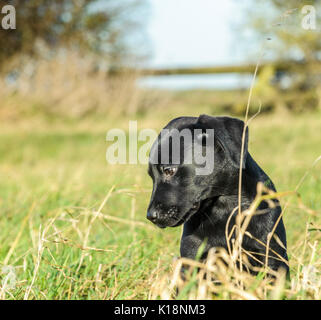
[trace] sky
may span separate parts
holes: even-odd
[[[240,50],[233,31],[233,27],[239,15],[239,7],[236,0],[226,0],[222,1],[214,0],[150,0],[150,17],[147,32],[152,48],[152,55],[148,66],[157,68],[164,67],[195,66],[211,66],[237,64],[245,60],[244,51]],[[214,88],[219,89],[248,87],[250,81],[249,77],[234,75],[186,75],[178,76],[146,77],[139,82],[143,86],[170,89],[207,89]]]
[[[155,67],[178,66],[182,65],[186,66],[201,65],[217,65],[237,63],[243,59],[240,51],[235,49],[235,34],[233,34],[232,26],[238,13],[239,8],[235,0],[226,0],[222,1],[208,0],[149,0],[151,8],[151,15],[147,31],[151,42],[153,55],[150,64]]]

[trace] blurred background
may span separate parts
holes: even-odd
[[[321,279],[321,219],[321,188],[320,163],[315,161],[320,154],[321,102],[321,2],[292,0],[238,1],[188,0],[0,0],[0,103],[0,299],[144,299],[169,296],[158,282],[172,272],[172,258],[179,256],[180,228],[158,229],[148,222],[145,217],[152,188],[146,165],[109,165],[106,160],[106,134],[109,129],[120,128],[128,134],[128,120],[138,120],[138,130],[148,128],[159,131],[172,119],[179,116],[197,116],[201,114],[234,116],[244,119],[251,82],[258,61],[259,65],[250,106],[250,115],[261,112],[250,124],[250,153],[273,181],[280,192],[296,190],[296,195],[282,198],[281,203],[287,207],[284,217],[287,234],[292,282],[286,291],[278,291],[279,296],[288,299],[321,299],[321,283],[316,281],[308,288],[305,281],[311,270],[313,279]],[[263,300],[269,297],[269,289],[255,282],[250,288],[251,295]],[[3,7],[8,4],[15,6],[16,29],[4,28],[10,21]],[[183,291],[181,298],[196,298],[195,283]],[[227,290],[222,297],[226,299],[235,299],[235,292]],[[218,298],[210,295],[201,298]]]
[[[200,103],[240,115],[244,114],[244,103],[256,64],[260,60],[261,65],[256,83],[253,104],[257,106],[260,100],[263,112],[271,112],[280,107],[293,112],[304,112],[320,108],[320,28],[318,24],[320,13],[320,1],[286,1],[268,0],[263,2],[227,0],[219,5],[210,0],[193,1],[147,0],[93,0],[23,1],[0,1],[1,6],[11,2],[16,8],[17,26],[15,30],[0,29],[1,94],[2,98],[0,116],[3,120],[29,116],[39,112],[45,114],[66,117],[82,117],[89,114],[134,113],[168,105],[167,98],[172,100],[172,107],[181,102],[192,108],[196,100]],[[313,5],[315,9],[315,21],[310,21],[311,30],[304,29],[303,21],[311,11],[302,12],[303,5]]]

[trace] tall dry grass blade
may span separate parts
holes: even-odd
[[[240,232],[241,207],[242,201],[242,173],[243,161],[245,142],[246,130],[248,126],[248,118],[253,90],[255,83],[260,63],[262,58],[264,54],[264,46],[263,46],[258,60],[256,65],[249,92],[245,115],[244,124],[242,135],[242,140],[240,156],[239,182],[238,183],[238,215],[236,218],[237,225],[236,234],[236,242],[237,244],[235,248],[238,252],[238,254],[241,260],[240,265],[241,271],[243,266],[242,261],[242,255],[241,251],[242,246],[243,236]]]
[[[98,210],[94,215],[90,221],[85,235],[83,244],[83,248],[86,248],[88,243],[89,236],[92,226],[94,222],[101,213],[101,211],[104,206],[107,202],[112,194],[115,187],[116,186],[112,186],[105,198],[101,204]],[[84,256],[85,255],[84,251],[82,251],[80,259],[76,272],[78,273],[80,269],[83,262]]]
[[[268,234],[266,248],[266,261],[265,263],[267,267],[268,261],[268,252],[270,245],[271,240],[273,235],[274,234],[279,222],[280,222],[281,218],[283,217],[284,213],[288,207],[290,202],[288,200],[283,209],[281,212],[281,213],[273,227],[272,231]],[[300,180],[295,189],[295,192],[299,191],[298,190],[301,186],[308,175],[316,165],[321,159],[321,156],[319,156],[313,163],[311,167],[305,172],[303,176]]]
[[[24,219],[23,220],[18,233],[7,254],[3,262],[4,265],[7,265],[10,259],[12,254],[18,243],[20,239],[26,224],[29,219],[34,208],[36,203],[34,202],[33,202],[30,208],[28,213]]]

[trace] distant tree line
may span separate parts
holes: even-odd
[[[275,99],[281,101],[281,98],[285,98],[285,104],[291,109],[305,110],[318,108],[321,109],[321,75],[320,71],[321,53],[321,0],[275,0],[259,1],[251,0],[246,3],[244,10],[244,19],[239,27],[243,30],[248,30],[245,34],[250,35],[247,41],[242,41],[247,44],[245,50],[250,53],[252,59],[258,56],[262,43],[264,50],[264,59],[272,61],[295,61],[305,66],[295,73],[287,72],[281,72],[277,73],[277,78],[272,79],[274,82],[280,80],[279,87],[282,90],[274,91]],[[266,96],[271,97],[272,88],[270,87],[271,81],[267,78],[264,85],[261,85],[260,92],[262,93],[266,92]]]
[[[138,42],[142,23],[143,11],[146,7],[146,0],[54,0],[14,0],[10,1],[0,0],[0,10],[6,5],[13,5],[16,10],[16,29],[5,29],[0,27],[0,68],[4,66],[7,61],[21,54],[33,56],[37,54],[37,43],[41,42],[54,53],[57,48],[71,48],[81,52],[88,52],[96,54],[109,60],[111,64],[120,64],[130,57],[137,56],[144,53],[137,50],[138,45],[134,48],[129,36],[135,36]]]

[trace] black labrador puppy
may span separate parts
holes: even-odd
[[[227,240],[225,234],[227,221],[232,212],[238,205],[238,195],[240,160],[244,122],[238,119],[227,117],[214,117],[202,115],[198,117],[182,117],[174,119],[164,128],[152,147],[149,157],[149,167],[148,172],[153,180],[153,189],[147,215],[148,219],[161,228],[178,226],[184,224],[180,250],[181,256],[194,259],[201,244],[206,240],[206,246],[202,258],[206,258],[209,249],[213,247],[222,247],[227,249]],[[288,272],[286,245],[286,233],[282,219],[278,219],[282,210],[277,199],[273,199],[274,206],[270,206],[266,201],[261,202],[257,210],[261,213],[253,216],[246,230],[254,237],[245,236],[242,243],[243,248],[253,254],[248,260],[254,266],[261,266],[265,261],[267,237],[277,223],[274,235],[270,241],[268,264],[271,269],[278,270],[281,266]],[[246,130],[243,156],[242,175],[242,210],[247,209],[253,201],[257,193],[257,185],[260,181],[269,189],[275,191],[275,187],[270,179],[252,158],[248,151],[248,128]],[[196,160],[207,152],[211,156],[207,157],[212,163],[206,165],[211,170],[202,170],[206,167]],[[229,225],[229,231],[235,223],[236,209]],[[181,139],[189,135],[182,135],[191,131],[190,139]],[[213,131],[213,139],[208,139]],[[178,139],[172,133],[178,134]]]

